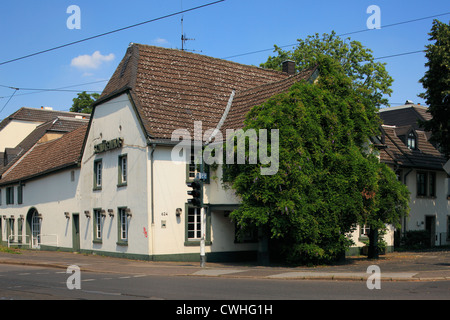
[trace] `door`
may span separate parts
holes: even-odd
[[[73,247],[73,251],[75,252],[79,252],[80,250],[80,233],[79,218],[79,214],[77,213],[73,213],[72,216],[72,223],[73,221],[72,228]]]
[[[32,244],[32,248],[40,248],[41,240],[41,219],[36,209],[33,213],[31,220],[31,230],[32,240],[31,238]]]
[[[429,232],[430,236],[430,245],[431,247],[435,246],[436,236],[436,217],[434,216],[426,216],[425,223],[425,229]]]

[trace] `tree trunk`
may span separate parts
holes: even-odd
[[[371,226],[369,233],[369,242],[368,255],[368,259],[377,259],[379,258],[378,245],[378,229],[373,229]]]

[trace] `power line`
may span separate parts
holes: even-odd
[[[450,12],[445,12],[447,13],[443,13],[435,15],[419,18],[409,20],[390,24],[380,27],[383,29],[404,24],[415,22],[419,21],[438,17],[450,14]],[[238,57],[248,55],[264,52],[273,50],[273,46],[272,48],[258,50],[239,54],[234,55],[226,57],[221,58],[223,59],[229,59]],[[355,31],[340,34],[336,35],[339,37],[365,32],[372,31],[375,29],[371,29],[365,28],[367,29],[363,29]],[[291,47],[297,45],[297,43],[292,44],[285,45],[281,46],[277,46],[280,48]],[[415,51],[413,52],[405,53],[399,55],[402,55],[416,53],[421,52],[419,51]],[[385,57],[379,57],[381,58],[377,58],[377,59],[381,59]],[[390,57],[392,56],[386,56],[387,57],[385,58]],[[395,56],[399,56],[397,55],[392,55]]]
[[[0,63],[2,65],[17,61],[45,53],[66,47],[83,42],[115,33],[142,25],[160,20],[174,16],[187,12],[192,11],[209,6],[225,1],[226,0],[219,0],[214,2],[184,10],[163,16],[142,22],[110,31],[100,34],[83,39],[72,42],[51,48],[30,54],[17,58],[6,61]]]
[[[66,86],[57,88],[45,89],[34,89],[20,88],[16,88],[11,86],[1,85],[0,86],[1,87],[20,90],[35,90],[39,92],[31,92],[14,95],[17,96],[15,97],[19,96],[35,94],[43,92],[56,91],[63,91],[62,88],[63,89],[71,88],[81,86],[99,83],[109,81],[109,79],[104,79],[106,80],[102,80],[90,82],[79,84]],[[100,91],[88,90],[84,90],[78,89],[80,90],[63,90],[67,92],[78,92],[82,91],[91,92],[99,92],[100,94]],[[0,97],[0,99],[8,98],[7,96],[5,97]]]
[[[4,110],[7,105],[12,98],[19,89],[17,88],[12,88],[15,89],[13,93],[5,104],[0,111],[0,113]]]

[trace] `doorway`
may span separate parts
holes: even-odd
[[[73,252],[80,252],[80,233],[79,218],[79,214],[77,213],[73,213],[72,216],[72,234],[73,248]]]
[[[31,248],[35,249],[39,249],[40,248],[41,240],[41,226],[42,218],[41,216],[35,208],[33,208],[28,211],[27,218],[27,233],[30,237],[30,242]]]
[[[430,245],[431,247],[435,246],[436,230],[436,217],[434,216],[426,216],[425,219],[425,229],[429,232],[430,238]]]

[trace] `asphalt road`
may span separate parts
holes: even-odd
[[[177,300],[181,302],[187,300],[203,301],[208,300],[251,300],[255,301],[294,300],[406,300],[450,300],[450,281],[381,281],[379,289],[368,289],[366,281],[347,281],[255,279],[184,276],[171,276],[80,272],[78,280],[74,278],[76,273],[67,273],[64,269],[11,265],[0,265],[0,300],[70,300],[74,299],[101,300]],[[68,289],[67,280],[72,287],[78,282],[80,288]]]

